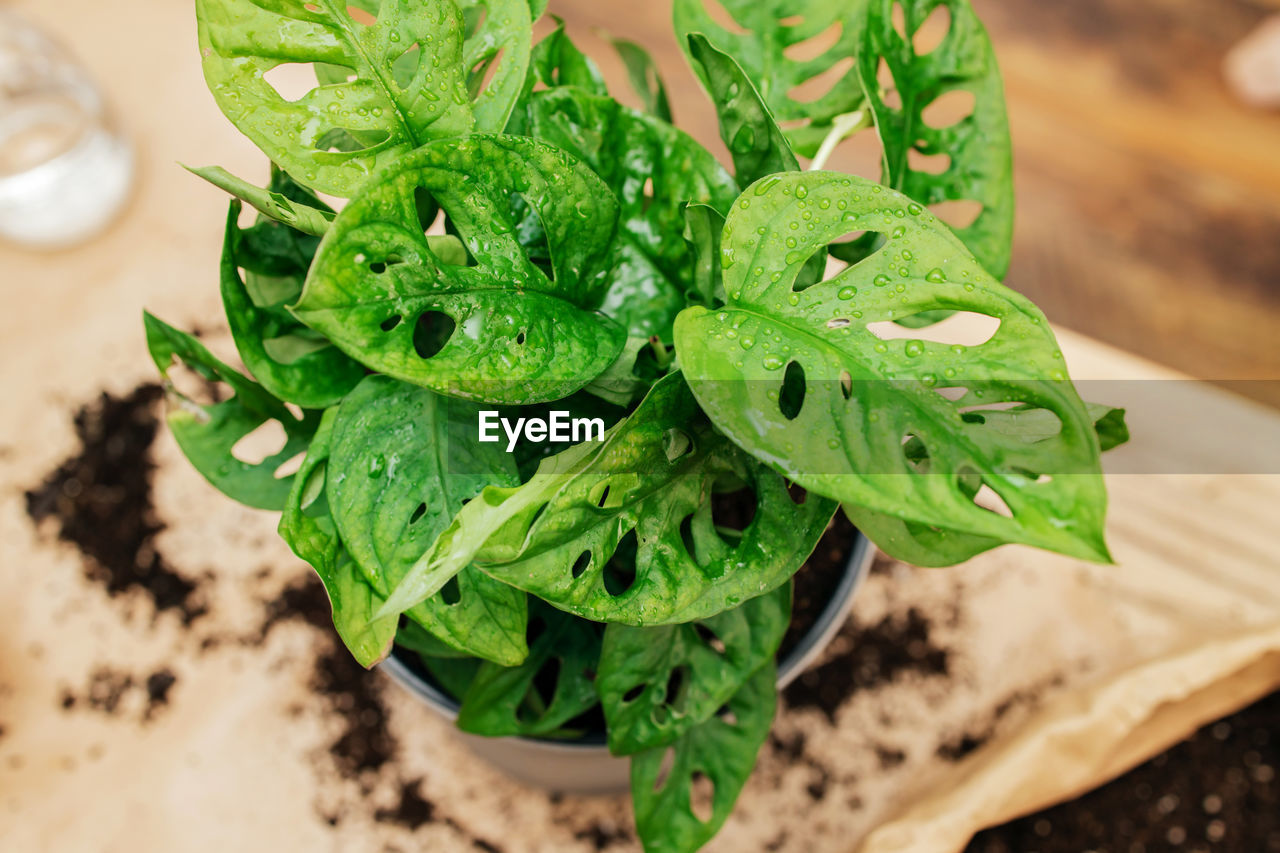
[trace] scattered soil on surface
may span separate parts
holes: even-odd
[[[169,668],[161,668],[145,676],[136,675],[103,664],[95,668],[90,674],[84,687],[77,692],[68,688],[63,690],[58,703],[64,711],[87,710],[110,716],[120,716],[137,712],[141,721],[151,721],[169,703],[169,693],[178,679]]]
[[[327,748],[335,767],[344,778],[360,781],[368,786],[379,771],[394,760],[398,744],[388,728],[389,713],[382,696],[382,683],[359,664],[337,640],[332,628],[330,603],[322,585],[316,576],[309,572],[287,585],[281,592],[266,603],[261,635],[264,640],[274,627],[290,621],[297,621],[318,629],[325,642],[315,661],[309,685],[325,704],[331,714],[339,716],[343,723],[341,733]]]
[[[1044,693],[1062,686],[1065,680],[1061,674],[1052,677],[1039,684],[1012,693],[996,705],[985,721],[939,744],[935,752],[938,757],[951,762],[959,762],[994,738],[1005,720],[1015,709],[1029,709],[1039,705]]]
[[[375,818],[380,821],[391,822],[412,830],[434,821],[435,805],[421,794],[422,777],[401,783],[397,804],[392,808],[378,809],[375,813]]]
[[[1280,691],[1235,714],[1201,729],[1190,738],[1108,784],[1077,799],[978,834],[966,849],[966,853],[1162,853],[1176,851],[1212,853],[1276,853],[1280,848],[1280,698]]]
[[[821,664],[806,671],[784,691],[783,698],[790,709],[818,709],[834,724],[838,709],[856,692],[874,689],[910,676],[945,678],[950,675],[951,652],[937,643],[933,638],[934,626],[930,618],[915,607],[903,613],[891,613],[874,625],[866,626],[852,620],[842,629],[833,645],[838,651]]]
[[[156,612],[175,611],[187,625],[205,612],[196,583],[174,570],[155,548],[155,538],[163,529],[152,504],[151,483],[154,466],[150,451],[159,423],[157,408],[163,392],[158,384],[143,384],[123,398],[106,394],[75,412],[74,426],[79,448],[25,497],[27,512],[35,523],[55,519],[59,538],[76,546],[86,557],[85,574],[112,596],[142,591],[152,603]]]

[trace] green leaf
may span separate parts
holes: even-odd
[[[624,63],[632,87],[641,100],[645,111],[663,121],[670,123],[672,119],[672,113],[666,88],[656,64],[646,50],[638,44],[624,39],[610,38],[610,41]]]
[[[776,707],[776,668],[770,661],[751,677],[728,702],[725,715],[717,715],[690,729],[670,747],[661,747],[634,756],[631,765],[631,786],[637,831],[647,853],[691,853],[707,843],[725,822],[754,767],[759,750],[767,738]],[[704,777],[712,786],[710,819],[702,821],[691,807],[696,777]],[[672,755],[669,772],[663,777],[668,754]]]
[[[373,614],[383,601],[368,585],[342,547],[325,502],[326,465],[329,454],[329,440],[336,411],[328,410],[321,419],[317,431],[285,504],[278,531],[298,557],[310,564],[320,577],[330,600],[335,628],[344,643],[359,663],[369,668],[386,656],[396,634],[396,619],[374,619]]]
[[[569,37],[561,20],[556,17],[557,27],[534,46],[523,98],[527,99],[537,84],[550,88],[569,86],[580,88],[591,94],[607,96],[608,90],[603,76],[595,62],[579,50]]]
[[[473,131],[500,131],[505,125],[526,74],[530,54],[531,24],[528,4],[519,0],[453,3],[448,0],[382,0],[375,15],[353,15],[346,0],[320,0],[305,4],[291,0],[196,0],[205,79],[223,113],[273,160],[310,187],[347,198],[375,171],[428,141]],[[314,62],[329,69],[320,73],[321,85],[292,101],[276,90],[266,75],[280,66]],[[481,7],[487,13],[482,27],[466,34],[463,11]],[[487,86],[479,86],[494,61],[498,63]]]
[[[421,656],[420,660],[432,678],[436,680],[441,688],[452,697],[460,702],[484,664],[480,659],[473,657],[455,657]]]
[[[943,567],[956,565],[1003,544],[1003,540],[973,535],[908,521],[861,507],[846,504],[843,508],[850,521],[892,558],[920,567]],[[1058,431],[1058,419],[1046,410],[1033,410],[1024,406],[988,412],[982,415],[986,424],[1022,441],[1038,441],[1053,437]],[[1124,421],[1124,410],[1096,404],[1086,404],[1103,452],[1127,442],[1129,433]],[[966,495],[974,496],[981,481],[970,477],[962,486]],[[921,459],[926,458],[922,444],[916,447]]]
[[[488,484],[511,485],[517,483],[513,459],[497,445],[476,442],[478,408],[471,403],[445,398],[383,375],[365,378],[340,406],[333,428],[326,498],[343,542],[373,588],[384,596],[407,574],[463,505]],[[408,611],[409,616],[454,649],[512,666],[525,657],[526,595],[471,568],[463,568],[450,588]]]
[[[691,728],[707,721],[775,654],[791,618],[791,589],[789,584],[734,608],[696,622],[656,627],[631,627],[613,623],[606,628],[596,684],[606,718],[610,751],[621,756],[672,743]]]
[[[249,204],[269,219],[282,223],[306,234],[319,237],[325,233],[335,214],[330,210],[312,207],[294,202],[282,193],[257,187],[231,174],[220,167],[208,167],[196,168],[184,166],[187,170],[229,193],[236,198]]]
[[[580,158],[613,190],[622,211],[615,245],[616,267],[602,310],[638,337],[659,336],[669,340],[672,320],[685,304],[685,294],[691,287],[694,262],[689,244],[672,236],[680,234],[687,202],[707,204],[724,214],[738,194],[734,181],[713,156],[688,135],[655,117],[625,107],[610,98],[591,95],[571,86],[535,93],[529,103],[529,132]]]
[[[395,646],[399,647],[415,653],[421,657],[459,659],[468,658],[467,654],[448,645],[417,623],[405,617],[401,621],[396,634]]]
[[[505,128],[524,85],[529,66],[532,46],[532,20],[542,14],[527,0],[454,0],[468,24],[463,52],[463,64],[467,72],[467,89],[474,103],[476,131],[498,133]],[[485,78],[492,70],[492,76],[486,85]]]
[[[322,338],[318,340],[288,312],[278,307],[259,307],[254,301],[240,273],[239,253],[252,244],[242,238],[237,222],[240,208],[239,202],[232,202],[228,217],[221,266],[221,290],[224,308],[236,347],[246,367],[268,392],[281,399],[306,408],[321,409],[337,404],[365,375],[364,369]],[[304,265],[292,278],[298,291],[306,271]]]
[[[720,261],[720,243],[725,217],[707,205],[691,204],[686,207],[684,237],[693,250],[695,263],[692,288],[688,294],[689,301],[711,307],[723,304],[725,299]]]
[[[532,19],[535,21],[541,18],[544,13],[548,4],[548,0],[528,0]]]
[[[144,311],[144,323],[150,355],[166,380],[166,392],[170,405],[167,420],[177,442],[190,462],[210,483],[231,498],[250,507],[279,511],[290,493],[294,476],[277,477],[276,470],[305,451],[318,425],[318,415],[312,412],[299,420],[283,404],[257,384],[217,359],[194,337],[176,329]],[[287,440],[280,450],[255,464],[236,458],[231,451],[244,438],[274,419],[283,427]],[[228,399],[202,406],[176,389],[168,374],[179,361],[206,383],[225,383],[234,394]]]
[[[497,579],[530,592],[561,609],[594,621],[642,625],[667,624],[705,618],[772,590],[786,582],[812,550],[835,509],[834,504],[814,497],[797,506],[781,478],[739,451],[705,421],[679,373],[660,379],[633,414],[606,433],[604,442],[585,442],[545,461],[530,482],[512,489],[489,488],[465,507],[420,564],[419,577],[409,576],[390,598],[389,607],[413,605],[425,587],[421,579],[472,562]],[[731,544],[717,528],[712,493],[745,489],[755,497],[755,515]]]
[[[733,159],[737,183],[744,188],[758,179],[774,173],[798,170],[798,163],[788,141],[778,126],[751,80],[733,57],[719,50],[700,34],[690,34],[687,40],[688,54],[717,111],[721,136]]]
[[[981,264],[998,279],[1005,278],[1011,255],[1014,209],[1011,144],[1002,84],[996,58],[985,30],[967,0],[869,0],[857,65],[884,150],[882,182],[924,205],[963,200],[979,202],[983,209],[968,226],[953,229]],[[973,112],[954,123],[940,128],[926,122],[923,112],[943,95],[966,91],[974,96]],[[912,42],[921,25],[937,8],[945,8],[950,16],[950,29],[938,48],[919,56]],[[913,149],[920,155],[947,157],[946,165],[939,174],[912,168],[910,156]],[[881,59],[887,66],[901,107],[890,106],[878,81]],[[894,28],[892,12],[896,4],[903,12],[905,37]]]
[[[1091,418],[1067,377],[1061,354],[1044,316],[1030,302],[992,279],[939,220],[908,198],[867,181],[833,173],[788,173],[763,180],[745,192],[725,224],[721,254],[729,303],[716,311],[691,306],[675,322],[679,359],[693,391],[713,422],[739,445],[812,492],[909,522],[1002,541],[1025,543],[1089,559],[1108,559],[1102,533],[1106,494],[1099,472],[1099,446]],[[939,309],[974,312],[1001,321],[989,341],[972,347],[921,340],[882,340],[870,325]],[[845,234],[866,230],[884,234],[886,244],[868,259],[798,293],[792,287],[808,259]],[[1061,425],[1053,436],[1029,443],[985,423],[985,417],[1012,402],[1050,411]],[[963,484],[973,476],[1003,499],[1012,517],[979,506]],[[926,464],[910,455],[918,441]]]
[[[535,600],[530,626],[542,629],[530,643],[528,658],[518,667],[505,667],[486,662],[479,670],[464,696],[457,720],[458,727],[463,731],[488,736],[565,737],[579,733],[563,728],[599,702],[591,679],[600,654],[601,626],[571,616]]]
[[[778,123],[792,127],[786,133],[796,150],[812,156],[831,128],[835,117],[862,109],[866,100],[856,74],[848,73],[860,46],[859,37],[867,0],[850,0],[840,3],[819,0],[722,0],[722,5],[739,27],[737,33],[719,25],[708,12],[704,0],[675,0],[674,24],[678,40],[689,56],[695,71],[703,74],[703,67],[694,60],[688,36],[702,33],[717,48],[736,59],[760,93]],[[831,30],[838,30],[834,43],[812,59],[792,59],[789,54],[805,50],[807,41],[825,39]],[[796,88],[811,81],[818,91],[796,92]]]
[[[625,341],[625,330],[597,311],[608,284],[608,264],[617,218],[617,204],[607,187],[589,169],[558,149],[529,138],[477,135],[434,143],[409,154],[371,183],[340,214],[322,244],[294,314],[368,368],[441,392],[490,402],[520,404],[560,399],[587,384],[614,362]],[[448,264],[434,252],[419,223],[415,196],[423,189],[448,213],[475,265]],[[549,276],[519,243],[513,197],[537,213],[550,253]]]
[[[1127,443],[1130,439],[1130,435],[1125,418],[1127,410],[1099,404],[1088,403],[1089,416],[1094,420],[1095,430],[1099,439],[1101,452],[1105,452]]]

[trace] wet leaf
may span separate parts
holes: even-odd
[[[409,572],[460,508],[488,485],[513,485],[518,482],[512,457],[495,444],[476,443],[478,406],[459,400],[452,400],[385,376],[369,376],[345,399],[334,420],[326,490],[327,502],[344,544],[372,587],[384,598]],[[456,574],[451,589],[435,594],[407,612],[410,617],[452,648],[508,665],[518,664],[525,656],[526,595],[468,566]]]
[[[329,436],[336,412],[331,410],[324,415],[287,499],[279,526],[279,533],[298,557],[311,565],[323,583],[331,604],[334,626],[347,648],[362,666],[371,667],[385,657],[397,632],[395,618],[374,619],[373,615],[383,601],[366,582],[340,542],[325,502],[326,465],[329,452]]]
[[[757,671],[728,702],[724,712],[688,730],[671,747],[660,747],[632,757],[631,785],[637,830],[647,853],[691,853],[710,841],[728,817],[753,768],[760,749],[768,735],[776,707],[776,667],[770,662]],[[708,819],[703,821],[693,807],[697,788],[710,788]]]
[[[489,488],[463,508],[420,566],[392,595],[387,609],[407,607],[418,601],[426,579],[474,561],[486,573],[588,620],[636,625],[670,624],[708,617],[783,585],[809,555],[833,513],[835,504],[815,497],[797,506],[781,478],[739,451],[704,420],[679,373],[660,379],[633,414],[609,431],[602,442],[585,442],[544,461],[530,482],[512,489]],[[715,493],[740,491],[743,502],[755,505],[754,516],[739,529],[726,531],[716,517]]]
[[[728,304],[717,310],[691,306],[676,321],[677,347],[682,368],[704,411],[733,441],[810,491],[908,522],[1006,542],[1021,542],[1093,560],[1108,560],[1102,532],[1106,501],[1093,422],[1066,375],[1060,351],[1043,315],[1027,300],[996,282],[942,223],[910,199],[865,180],[822,172],[785,174],[764,179],[745,192],[726,223],[721,247]],[[1000,321],[990,340],[975,346],[881,336],[873,326],[938,309],[966,311]],[[886,244],[868,259],[800,292],[792,288],[808,259],[839,237],[862,230],[883,233]],[[1020,403],[1052,413],[1061,426],[1054,435],[1029,442],[985,422],[982,412],[1006,408]],[[964,486],[974,476],[1006,506],[983,506]]]
[[[687,243],[671,236],[680,232],[686,203],[706,204],[724,214],[738,194],[736,184],[715,158],[691,137],[659,119],[628,108],[607,97],[594,96],[576,88],[564,87],[533,94],[529,104],[529,133],[579,157],[612,189],[620,204],[620,222],[616,234],[614,274],[601,309],[638,337],[658,336],[670,341],[671,322],[686,302],[685,294],[693,285],[693,255]]]
[[[625,330],[598,311],[606,291],[618,204],[602,181],[569,154],[527,137],[477,135],[430,144],[405,157],[371,183],[339,215],[320,249],[294,314],[368,368],[442,393],[495,403],[523,404],[559,399],[586,385],[612,363],[624,345]],[[440,256],[420,226],[415,198],[422,190],[431,195],[449,217],[474,262],[459,266]],[[522,246],[517,230],[520,206],[534,210],[550,255],[544,266]]]
[[[777,122],[784,126],[794,149],[810,157],[816,151],[836,117],[859,110],[866,104],[861,83],[851,69],[860,45],[861,24],[867,0],[849,0],[840,3],[817,0],[721,0],[724,9],[738,26],[736,32],[718,24],[708,11],[705,0],[675,0],[673,26],[696,71],[703,75],[705,66],[696,61],[687,37],[700,32],[719,50],[734,58],[754,83]]]
[[[700,621],[674,625],[640,628],[611,623],[606,630],[596,683],[606,718],[610,750],[617,755],[626,755],[670,744],[693,727],[706,722],[739,691],[750,677],[771,661],[791,619],[791,589],[788,583],[772,592]]]

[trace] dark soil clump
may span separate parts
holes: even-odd
[[[435,805],[421,794],[422,778],[404,782],[400,788],[398,802],[393,808],[378,809],[374,817],[379,821],[394,823],[412,830],[433,821],[435,814]]]
[[[966,853],[1079,853],[1086,850],[1101,853],[1171,853],[1177,851],[1216,853],[1276,853],[1280,848],[1280,696],[1279,691],[1232,716],[1201,729],[1189,739],[1108,784],[1077,799],[978,834],[966,849]]]
[[[889,615],[873,626],[864,626],[852,621],[844,627],[834,645],[843,650],[820,665],[805,672],[783,692],[783,698],[789,708],[796,709],[819,709],[834,723],[837,710],[854,692],[874,689],[912,674],[924,677],[947,677],[950,673],[950,652],[934,643],[932,622],[918,610],[913,608],[906,612]]]
[[[856,530],[844,513],[838,511],[809,558],[795,574],[791,623],[780,645],[779,658],[783,657],[800,643],[808,632],[814,627],[839,586],[852,553]]]
[[[290,584],[266,603],[266,610],[260,636],[264,640],[275,626],[295,620],[317,629],[325,639],[325,647],[316,660],[309,685],[343,722],[342,731],[328,748],[339,775],[352,780],[365,780],[368,774],[375,774],[396,758],[397,744],[388,727],[389,713],[382,697],[382,684],[357,662],[338,641],[332,626],[330,603],[322,585],[315,575],[309,572]]]
[[[81,408],[73,417],[79,448],[36,488],[26,492],[26,510],[34,522],[56,519],[59,538],[76,546],[87,557],[86,574],[91,580],[102,585],[111,597],[140,590],[152,602],[157,613],[173,609],[188,625],[206,610],[197,599],[197,584],[173,570],[155,548],[154,539],[163,529],[151,502],[151,482],[154,466],[150,452],[158,426],[157,405],[163,393],[158,384],[143,384],[123,398],[103,393],[97,401]]]
[[[153,673],[148,677],[145,684],[148,700],[145,716],[149,719],[155,715],[159,709],[168,704],[170,692],[177,679],[171,670],[164,668]]]
[[[141,722],[149,722],[168,704],[170,691],[178,679],[168,668],[159,669],[146,676],[136,675],[108,666],[99,666],[90,673],[86,686],[78,693],[66,688],[61,694],[60,705],[64,711],[87,710],[116,718],[142,706]],[[143,694],[135,698],[135,694]]]

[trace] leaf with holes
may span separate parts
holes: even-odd
[[[928,207],[947,202],[980,203],[981,209],[974,220],[953,229],[981,264],[998,279],[1004,279],[1010,261],[1014,214],[1011,143],[1000,72],[991,43],[968,0],[869,0],[857,69],[865,87],[884,151],[882,182]],[[918,53],[914,42],[924,23],[938,10],[945,10],[950,26],[940,44],[928,53]],[[958,92],[972,96],[972,112],[962,117],[947,114],[946,99],[959,98]],[[879,78],[882,61],[892,79],[893,105]],[[905,36],[894,27],[893,7],[902,9]],[[941,168],[912,161],[916,156],[945,161]],[[931,120],[925,114],[931,107],[942,114]]]
[[[484,25],[464,43],[464,17],[452,0],[382,0],[375,15],[344,0],[270,0],[196,0],[204,78],[224,114],[274,161],[311,188],[348,198],[374,172],[428,141],[478,130],[499,131],[504,125],[527,69],[531,27],[528,5],[520,0],[494,0],[483,5],[488,13]],[[292,100],[275,89],[269,76],[278,67],[307,63],[346,69],[346,78],[322,74],[323,83]],[[507,49],[486,87],[479,87],[498,49]]]
[[[164,377],[169,407],[167,422],[184,454],[195,468],[215,487],[241,504],[260,509],[281,510],[291,490],[294,475],[276,476],[280,468],[305,452],[318,425],[319,413],[307,413],[301,420],[259,385],[214,357],[195,337],[182,332],[144,311],[144,323],[150,355]],[[286,437],[282,447],[256,462],[243,461],[233,453],[238,443],[271,422],[278,423]],[[233,392],[231,398],[202,405],[176,388],[170,373],[179,362],[212,389],[223,383]]]
[[[385,596],[408,573],[465,502],[489,484],[514,485],[517,481],[513,459],[498,446],[474,441],[479,408],[468,402],[446,398],[386,376],[369,376],[343,401],[333,426],[326,492],[328,503],[343,542],[373,588]],[[410,617],[453,648],[510,666],[525,658],[526,595],[471,568],[463,568],[451,585],[407,612]]]
[[[239,354],[250,372],[272,395],[305,408],[322,409],[337,404],[365,375],[364,368],[334,347],[326,340],[301,324],[280,305],[260,306],[256,304],[240,272],[241,255],[266,239],[246,239],[237,224],[240,202],[232,202],[229,212],[221,266],[221,292],[228,323]],[[285,298],[295,298],[307,271],[304,263],[287,276],[289,283],[277,280],[274,285],[292,292]],[[257,224],[254,229],[288,229],[285,225],[269,221]],[[254,259],[245,259],[245,265],[254,266]],[[260,279],[257,288],[260,293],[265,290]]]
[[[787,584],[770,593],[698,622],[643,628],[612,624],[606,629],[596,682],[606,719],[610,751],[617,755],[627,755],[672,743],[692,727],[707,721],[775,654],[788,625],[791,612],[791,586]]]
[[[811,491],[910,522],[1008,542],[1025,543],[1089,559],[1108,560],[1102,529],[1106,502],[1093,423],[1066,374],[1060,350],[1042,314],[1029,301],[996,282],[937,218],[903,195],[864,180],[833,173],[788,173],[764,179],[745,192],[724,226],[722,257],[728,303],[716,311],[691,306],[676,321],[677,350],[691,388],[711,419],[740,446]],[[916,339],[892,339],[880,326],[938,308],[997,319],[999,326],[986,342],[973,346]],[[798,293],[792,287],[808,258],[848,232],[881,232],[886,242],[872,257]],[[1022,403],[1051,412],[1061,425],[1054,436],[1030,443],[982,422],[981,412],[1004,408]],[[974,475],[1005,504],[1004,512],[979,505],[961,484]],[[929,464],[924,469],[910,452],[913,441],[922,445]]]
[[[531,481],[513,489],[489,488],[462,510],[422,562],[418,576],[410,575],[389,599],[388,609],[413,605],[422,593],[421,579],[473,560],[484,572],[586,619],[635,625],[667,624],[706,618],[777,588],[788,580],[812,550],[834,512],[834,503],[814,497],[797,506],[782,478],[739,451],[704,419],[679,373],[660,379],[632,415],[606,433],[603,443],[585,442],[545,461]],[[755,503],[754,516],[727,531],[724,513],[735,508],[745,515],[751,508],[724,504],[717,491],[735,492],[744,503]]]
[[[631,336],[670,338],[671,321],[686,303],[685,292],[692,287],[693,256],[686,242],[670,238],[681,231],[686,203],[707,204],[724,215],[739,193],[733,179],[712,155],[688,135],[657,118],[626,107],[609,98],[592,95],[570,86],[533,94],[528,107],[530,132],[583,160],[612,189],[620,204],[621,216],[617,233],[615,270],[602,310],[625,327]]]
[[[688,36],[688,52],[717,111],[721,138],[729,149],[734,163],[736,181],[744,188],[758,179],[773,173],[798,170],[798,163],[785,136],[779,128],[753,83],[733,57],[719,50],[700,33]]]
[[[759,669],[728,702],[723,711],[685,732],[671,747],[660,747],[634,756],[631,761],[631,786],[637,831],[647,853],[692,853],[710,840],[727,819],[754,766],[759,751],[768,736],[776,708],[776,667],[771,661]]]
[[[564,728],[599,702],[591,678],[600,654],[601,626],[572,616],[535,600],[530,619],[531,628],[541,628],[529,644],[529,657],[519,666],[505,667],[490,663],[483,664],[463,697],[457,720],[458,727],[464,731],[485,736],[572,737],[582,732]]]
[[[846,505],[844,511],[854,525],[877,544],[881,550],[895,559],[920,567],[943,567],[956,565],[1005,543],[1000,540],[912,522],[862,507]],[[1048,410],[1017,406],[1008,409],[985,412],[982,416],[987,426],[1000,430],[1020,441],[1039,441],[1051,438],[1059,432],[1058,419]],[[1086,404],[1103,452],[1127,442],[1129,436],[1124,417],[1125,410],[1097,404]],[[982,480],[971,475],[960,480],[960,487],[971,499],[977,496]],[[928,456],[922,443],[914,439],[910,444],[916,464],[927,464]]]
[[[614,361],[626,340],[625,330],[597,310],[605,296],[618,207],[607,187],[583,164],[548,144],[523,137],[477,135],[430,144],[399,160],[342,210],[321,246],[294,314],[368,368],[444,393],[494,403],[525,404],[559,399],[586,385]],[[440,256],[420,226],[416,200],[422,190],[434,198],[457,229],[474,264],[460,265]],[[534,211],[542,227],[549,259],[546,272],[519,243],[515,202]]]
[[[373,614],[384,601],[366,582],[340,542],[325,500],[326,467],[329,456],[329,440],[336,409],[324,414],[285,504],[278,531],[298,557],[311,565],[323,583],[331,604],[334,626],[346,646],[360,664],[368,668],[386,656],[396,632],[396,618],[374,619]]]
[[[731,19],[719,24],[706,5],[717,0],[675,0],[674,24],[678,40],[710,91],[706,68],[697,61],[688,37],[700,32],[719,50],[736,59],[756,87],[797,151],[812,157],[837,117],[858,111],[866,105],[861,83],[852,71],[860,44],[861,25],[867,0],[835,3],[825,0],[723,0],[722,7]]]

